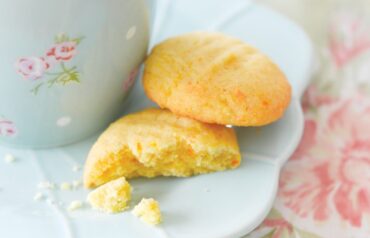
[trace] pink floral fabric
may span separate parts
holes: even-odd
[[[263,224],[247,237],[260,237],[279,238],[284,237],[307,238],[370,238],[370,232],[370,59],[370,20],[358,12],[350,9],[333,13],[327,30],[326,43],[322,48],[322,68],[318,77],[307,89],[302,102],[305,115],[305,129],[303,137],[299,146],[282,171],[278,193],[273,210]]]
[[[334,214],[338,216],[346,223],[352,226],[360,227],[363,223],[363,219],[370,214],[370,128],[368,124],[370,120],[370,99],[357,97],[339,101],[330,105],[320,108],[320,113],[327,115],[324,123],[318,126],[316,121],[307,118],[305,136],[303,141],[308,143],[304,144],[297,150],[296,159],[285,166],[281,179],[279,195],[280,202],[300,216],[305,217],[312,215],[315,220],[324,221]],[[299,182],[294,178],[300,177]]]

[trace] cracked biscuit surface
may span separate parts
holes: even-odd
[[[291,98],[291,87],[281,70],[266,56],[242,41],[220,33],[194,32],[171,38],[155,46],[146,61],[143,82],[144,88],[147,95],[162,108],[166,108],[179,115],[185,116],[208,123],[214,123],[226,125],[249,126],[259,126],[268,124],[275,121],[281,117],[288,106]]]
[[[124,178],[166,176],[174,176],[183,177],[239,167],[241,157],[234,129],[218,125],[202,123],[192,119],[175,115],[168,110],[160,109],[148,109],[124,117],[115,122],[101,135],[90,151],[84,169],[84,185],[89,188],[95,187],[117,178],[124,176]]]

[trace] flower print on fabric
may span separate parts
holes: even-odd
[[[306,119],[306,125],[310,133],[306,133],[304,138],[306,142],[305,147],[299,148],[296,153],[300,158],[288,162],[282,172],[279,195],[279,201],[296,214],[302,217],[311,217],[317,221],[326,221],[332,216],[337,216],[344,222],[353,227],[360,227],[365,223],[369,223],[370,213],[370,130],[369,124],[370,118],[370,99],[359,96],[337,102],[321,108],[320,113],[326,115],[319,126],[313,120]]]

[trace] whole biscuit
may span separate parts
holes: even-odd
[[[282,71],[266,56],[247,44],[239,40],[220,33],[195,32],[171,38],[157,45],[146,60],[143,83],[146,94],[161,107],[169,109],[176,114],[189,117],[203,122],[227,125],[248,126],[259,126],[268,124],[277,120],[283,115],[291,100],[291,87]]]

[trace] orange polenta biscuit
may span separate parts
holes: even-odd
[[[194,32],[168,39],[154,47],[146,62],[143,83],[146,94],[161,107],[169,109],[174,113],[208,123],[214,123],[226,125],[251,126],[259,126],[268,124],[275,121],[281,117],[289,104],[291,97],[291,87],[281,70],[268,57],[249,45],[235,38],[220,33]]]
[[[222,126],[203,123],[189,118],[178,116],[165,109],[148,109],[137,113],[125,116],[112,124],[99,138],[90,151],[84,169],[84,183],[86,187],[95,187],[120,177],[131,178],[137,177],[174,176],[183,177],[239,167],[241,157],[234,129]]]

